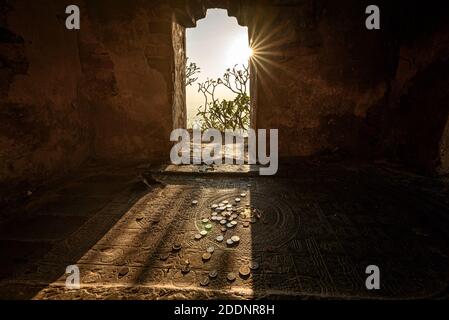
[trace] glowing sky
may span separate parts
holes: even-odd
[[[195,62],[201,68],[201,72],[198,76],[198,82],[202,82],[208,78],[214,78],[221,77],[227,68],[232,67],[236,64],[248,64],[249,49],[248,44],[248,29],[238,25],[236,18],[232,17],[228,17],[226,10],[216,9],[207,10],[207,15],[205,19],[199,20],[196,28],[188,28],[186,31],[186,42],[187,56],[190,62]],[[191,86],[187,87],[187,107],[188,125],[190,128],[199,106],[203,105],[204,99],[202,94],[197,92],[199,87],[196,83]],[[216,96],[220,99],[233,99],[234,96],[226,90],[218,90]]]

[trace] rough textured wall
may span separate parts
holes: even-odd
[[[87,111],[78,101],[78,82],[81,72],[78,55],[77,34],[65,29],[64,17],[66,2],[55,0],[33,1],[18,0],[16,1],[0,1],[0,124],[0,185],[3,201],[10,191],[15,198],[23,196],[31,189],[30,184],[37,183],[63,175],[68,171],[78,166],[89,156],[89,129]]]
[[[400,47],[398,54],[398,65],[391,83],[391,90],[388,98],[388,107],[385,112],[384,137],[383,143],[389,158],[405,163],[416,170],[430,174],[438,173],[442,174],[449,173],[449,121],[449,24],[446,17],[449,12],[447,3],[434,6],[427,7],[409,7],[407,14],[408,20],[400,20],[400,31],[397,36]],[[415,26],[414,21],[421,21],[419,25]]]
[[[365,21],[364,6],[358,1],[330,2],[320,1],[313,2],[309,1],[298,6],[280,5],[266,13],[262,23],[256,23],[252,28],[256,53],[255,62],[257,70],[257,127],[262,128],[280,128],[280,153],[284,156],[308,156],[322,153],[342,151],[355,155],[365,156],[372,153],[376,128],[370,127],[369,116],[377,110],[384,101],[390,69],[388,48],[382,33],[369,31],[364,26]]]
[[[84,100],[89,104],[95,135],[93,145],[95,158],[103,161],[122,162],[132,162],[168,158],[170,146],[169,138],[173,125],[172,115],[174,54],[172,43],[172,14],[168,5],[144,1],[115,1],[99,0],[97,1],[88,1],[86,5],[88,24],[88,28],[81,28],[82,39],[86,39],[82,46],[85,53],[81,57],[83,68],[90,77],[84,84]],[[100,90],[91,90],[98,87]]]
[[[174,81],[173,104],[173,128],[186,128],[187,126],[186,94],[186,59],[187,59],[186,55],[185,28],[175,21],[173,23],[172,36],[174,55],[175,74]]]

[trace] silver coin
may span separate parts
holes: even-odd
[[[202,235],[200,234],[196,234],[195,237],[196,240],[198,240],[202,239]]]
[[[210,282],[210,281],[209,277],[205,277],[200,281],[200,285],[206,287],[204,286],[208,286]]]
[[[224,237],[222,236],[217,236],[216,241],[219,242],[223,242],[224,241]]]
[[[208,232],[204,230],[203,230],[200,232],[201,236],[205,237],[203,236],[205,236],[209,233]]]
[[[237,203],[241,202],[241,199],[240,198],[236,198],[235,201]]]
[[[227,224],[227,220],[222,220],[221,219],[220,224],[223,225]]]
[[[240,237],[238,236],[234,236],[230,239],[235,243],[241,242],[240,241]]]
[[[227,277],[228,281],[232,282],[236,280],[236,276],[235,274],[231,272],[232,273],[228,273]]]
[[[197,205],[198,203],[198,201],[197,200],[193,200],[192,203],[192,205]]]
[[[255,270],[259,269],[259,263],[256,261],[254,261],[250,263],[249,267],[251,270]]]
[[[246,193],[242,193],[240,196],[243,198],[247,196],[247,194]]]
[[[215,249],[213,246],[211,246],[207,248],[207,252],[211,254],[214,253]]]
[[[209,219],[206,219],[206,218],[202,220],[203,225],[204,224],[208,224],[209,223]]]
[[[213,270],[209,272],[209,276],[212,280],[213,279],[217,278],[218,274],[219,273],[215,270]]]
[[[233,245],[234,243],[235,242],[231,239],[229,239],[226,241],[227,245]]]
[[[222,203],[226,205],[229,204],[229,201],[223,201]]]
[[[208,231],[212,230],[213,226],[211,224],[207,224],[205,227],[206,230]]]
[[[218,207],[218,205],[216,204],[214,204],[210,207],[213,209],[219,208]]]
[[[233,226],[235,226],[239,223],[238,222],[234,220],[230,222]]]
[[[235,226],[231,223],[229,223],[225,226],[227,226],[227,228],[232,228]]]

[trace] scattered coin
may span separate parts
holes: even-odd
[[[215,270],[213,270],[209,272],[209,276],[212,280],[213,279],[217,278],[218,274],[219,273]]]
[[[229,204],[225,206],[227,207],[225,208],[229,208],[227,209],[231,208],[231,210],[233,206],[230,204]]]
[[[214,204],[210,207],[213,209],[219,208],[218,207],[218,205],[216,204]]]
[[[242,193],[240,196],[243,198],[244,198],[248,195],[246,193]]]
[[[200,235],[204,237],[205,236],[207,236],[208,232],[206,230],[202,230],[200,233]]]
[[[184,274],[188,274],[191,270],[191,269],[190,265],[184,265],[183,267],[182,265],[181,272]]]
[[[207,252],[211,254],[214,253],[215,249],[213,246],[211,246],[207,248]]]
[[[237,203],[241,202],[241,199],[240,198],[236,198],[235,201]]]
[[[222,203],[226,205],[229,204],[229,201],[223,201]]]
[[[129,272],[129,268],[127,267],[124,267],[120,268],[120,269],[118,273],[119,277],[123,277],[127,275]]]
[[[211,224],[207,224],[205,227],[206,230],[208,231],[212,230],[213,226]]]
[[[230,222],[232,226],[236,226],[238,223],[238,222],[234,220]]]
[[[169,253],[165,253],[160,255],[160,259],[161,261],[165,261],[168,260],[168,259],[170,255]]]
[[[217,236],[216,241],[219,242],[223,242],[224,241],[224,237],[222,236]]]
[[[228,243],[226,244],[230,246],[234,244],[234,241],[231,239],[229,239],[225,242]]]
[[[227,233],[227,228],[223,227],[222,226],[221,231],[225,233],[226,231]]]
[[[202,239],[202,235],[200,234],[196,234],[195,236],[195,240],[199,240]]]
[[[210,282],[210,281],[209,277],[205,277],[200,281],[200,285],[206,287],[204,286],[208,286]]]
[[[197,200],[193,200],[192,203],[192,205],[197,205],[198,203],[198,201]]]
[[[204,224],[205,224],[209,223],[209,219],[205,218],[202,220],[203,225]]]
[[[227,220],[222,220],[221,219],[220,224],[223,225],[227,224]]]
[[[240,241],[240,237],[238,236],[235,236],[231,237],[231,240],[235,243],[241,242]]]
[[[208,261],[211,259],[211,254],[209,253],[204,253],[202,257],[203,260]]]
[[[250,275],[251,271],[251,270],[248,266],[244,265],[246,266],[242,266],[239,270],[239,274],[243,277],[248,277]]]
[[[232,273],[228,273],[227,277],[228,281],[232,282],[236,280],[236,276],[235,274],[231,272]]]
[[[235,226],[231,223],[229,223],[225,226],[227,226],[227,228],[232,228]]]
[[[252,261],[249,266],[249,268],[252,270],[256,270],[260,268],[258,267],[260,267],[258,262],[256,261]]]

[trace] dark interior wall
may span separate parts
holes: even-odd
[[[398,61],[394,76],[390,83],[390,89],[387,107],[384,113],[383,147],[387,157],[405,164],[412,169],[422,173],[431,174],[449,174],[449,134],[448,130],[449,100],[449,19],[449,5],[444,2],[430,2],[425,6],[412,2],[402,8],[405,12],[398,16],[395,37],[398,43]]]
[[[158,159],[168,160],[169,148],[169,138],[173,125],[172,115],[174,94],[174,52],[172,38],[172,13],[166,2],[148,1],[117,1],[99,0],[86,2],[85,10],[88,20],[81,29],[80,35],[82,46],[81,60],[84,72],[88,77],[83,84],[84,101],[90,106],[95,136],[93,144],[94,159],[111,162],[135,162]]]
[[[56,0],[30,1],[16,1],[0,1],[0,129],[0,187],[3,193],[13,192],[21,196],[27,193],[35,182],[64,175],[70,170],[77,167],[86,160],[90,152],[90,142],[91,133],[88,120],[88,110],[79,102],[78,87],[81,71],[77,38],[77,33],[66,31],[64,20],[65,2]],[[13,188],[19,186],[18,192]]]
[[[390,57],[392,49],[384,32],[369,31],[365,27],[365,4],[359,1],[304,1],[297,5],[292,1],[279,2],[274,8],[267,8],[264,18],[255,21],[252,31],[257,54],[255,63],[258,67],[257,100],[257,124],[259,128],[280,128],[280,156],[308,156],[323,153],[342,151],[359,156],[372,156],[376,129],[370,125],[369,118],[384,103],[391,68]]]

